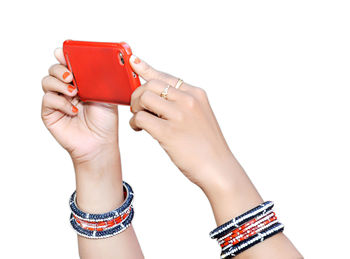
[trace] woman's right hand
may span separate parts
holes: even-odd
[[[203,89],[183,83],[179,89],[172,87],[169,88],[167,100],[159,96],[167,85],[173,86],[177,83],[178,78],[154,69],[145,62],[132,55],[130,62],[135,72],[148,82],[136,89],[132,95],[131,102],[132,111],[135,115],[130,119],[130,124],[133,129],[137,131],[143,129],[152,135],[160,144],[168,154],[171,159],[187,178],[203,189],[206,189],[216,181],[225,181],[233,176],[226,172],[231,170],[223,170],[233,165],[238,166],[224,138],[210,105],[206,94]],[[218,171],[222,171],[222,175],[218,175]]]
[[[133,92],[131,104],[134,115],[129,122],[134,130],[144,129],[152,135],[158,141],[185,176],[203,190],[211,204],[216,222],[218,226],[262,203],[263,200],[231,152],[223,136],[210,106],[207,96],[203,90],[185,83],[178,89],[170,87],[168,93],[168,101],[159,96],[167,85],[176,85],[178,79],[170,75],[157,71],[138,58],[132,57],[130,62],[135,72],[148,81]],[[241,258],[303,258],[290,241],[280,232],[279,234],[237,256]]]

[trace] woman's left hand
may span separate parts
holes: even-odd
[[[156,139],[164,149],[175,164],[189,180],[196,184],[203,189],[207,188],[209,184],[213,183],[213,179],[218,179],[217,170],[220,166],[224,167],[228,165],[232,165],[234,158],[225,140],[211,108],[206,94],[203,89],[184,83],[177,89],[170,87],[168,91],[167,99],[162,98],[160,94],[168,85],[175,86],[178,80],[178,78],[156,70],[140,59],[133,56],[129,60],[135,72],[147,81],[147,82],[135,90],[131,98],[131,104],[133,116],[130,121],[131,127],[136,131],[144,129]],[[221,180],[231,176],[225,175]],[[224,173],[228,170],[222,170]]]

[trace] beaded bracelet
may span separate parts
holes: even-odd
[[[245,223],[258,216],[262,214],[265,214],[267,210],[271,210],[274,205],[272,201],[267,201],[248,211],[240,215],[240,216],[236,217],[229,221],[221,225],[209,233],[209,234],[212,239],[219,238],[224,235],[233,228],[235,227],[236,228]]]
[[[73,213],[73,216],[76,222],[83,228],[89,230],[103,231],[123,222],[128,216],[131,211],[131,207],[130,207],[126,210],[127,211],[114,219],[109,220],[105,221],[101,221],[95,222],[91,221],[87,221],[77,218]]]
[[[270,211],[269,211],[264,214],[260,215],[246,223],[237,228],[225,235],[217,239],[218,243],[220,244],[231,239],[232,236],[233,238],[235,234],[242,233],[248,229],[257,222],[267,217],[271,217],[270,216],[272,213],[274,217],[275,216],[274,212]]]
[[[241,236],[247,233],[248,233],[259,226],[264,223],[266,223],[266,224],[272,221],[277,220],[277,217],[276,217],[274,212],[269,213],[271,214],[265,215],[261,218],[257,220],[254,219],[254,222],[242,228],[241,227],[237,229],[241,229],[238,231],[234,231],[225,236],[226,237],[222,240],[218,239],[218,242],[221,246],[222,247],[227,245],[228,243],[226,242],[231,242],[232,240],[237,239]]]
[[[284,230],[284,226],[278,222],[275,214],[272,210],[274,205],[272,201],[267,201],[221,225],[209,233],[211,238],[216,238],[222,249],[221,258],[233,257],[254,245]]]
[[[222,253],[220,258],[224,259],[229,257],[233,257],[253,246],[278,233],[282,232],[284,229],[284,225],[280,223],[275,223],[275,224],[264,230],[249,238],[235,246],[229,248],[229,250],[224,253]]]
[[[249,230],[236,237],[236,238],[230,241],[226,244],[221,247],[223,247],[223,251],[239,243],[260,232],[276,223],[276,217],[272,217],[272,218],[260,223]]]
[[[76,203],[76,191],[71,195],[69,203],[72,212],[70,218],[70,222],[74,230],[80,235],[85,237],[94,239],[99,238],[105,238],[113,236],[123,231],[130,226],[132,220],[134,215],[134,212],[132,203],[134,194],[132,189],[130,185],[123,181],[123,188],[124,196],[125,200],[121,206],[109,212],[100,214],[91,214],[81,211],[78,207]]]
[[[74,191],[70,198],[70,202],[69,200],[71,210],[74,215],[78,218],[83,220],[92,221],[104,221],[112,219],[119,216],[119,215],[124,213],[132,203],[134,194],[132,189],[130,185],[123,181],[124,195],[125,199],[122,205],[118,208],[109,212],[101,214],[92,214],[86,213],[80,210],[77,205],[76,202],[76,191]]]
[[[124,222],[113,227],[102,231],[94,231],[82,228],[77,223],[74,219],[72,213],[71,216],[70,221],[73,228],[77,233],[79,235],[87,238],[94,239],[98,239],[111,237],[116,235],[122,232],[127,229],[130,225],[134,215],[134,211],[132,207],[130,214],[129,215]]]

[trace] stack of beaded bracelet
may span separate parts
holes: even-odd
[[[275,214],[272,209],[274,205],[272,201],[267,201],[237,217],[227,222],[210,232],[210,237],[217,240],[222,249],[221,258],[233,257],[260,242],[284,230],[284,226],[278,222]]]
[[[130,185],[123,181],[124,195],[125,200],[121,206],[109,212],[101,214],[91,214],[81,211],[78,207],[76,203],[76,191],[71,195],[69,203],[72,212],[70,216],[70,222],[73,228],[78,234],[87,238],[95,239],[104,238],[110,237],[118,234],[122,232],[129,227],[134,216],[134,212],[132,203],[134,194],[132,189]]]

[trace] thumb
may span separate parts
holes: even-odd
[[[139,58],[133,55],[129,58],[129,62],[131,66],[135,73],[136,73],[140,76],[145,80],[147,81],[154,80],[160,80],[174,87],[178,80],[179,79],[175,77],[166,73],[159,71],[155,69],[145,62]]]

